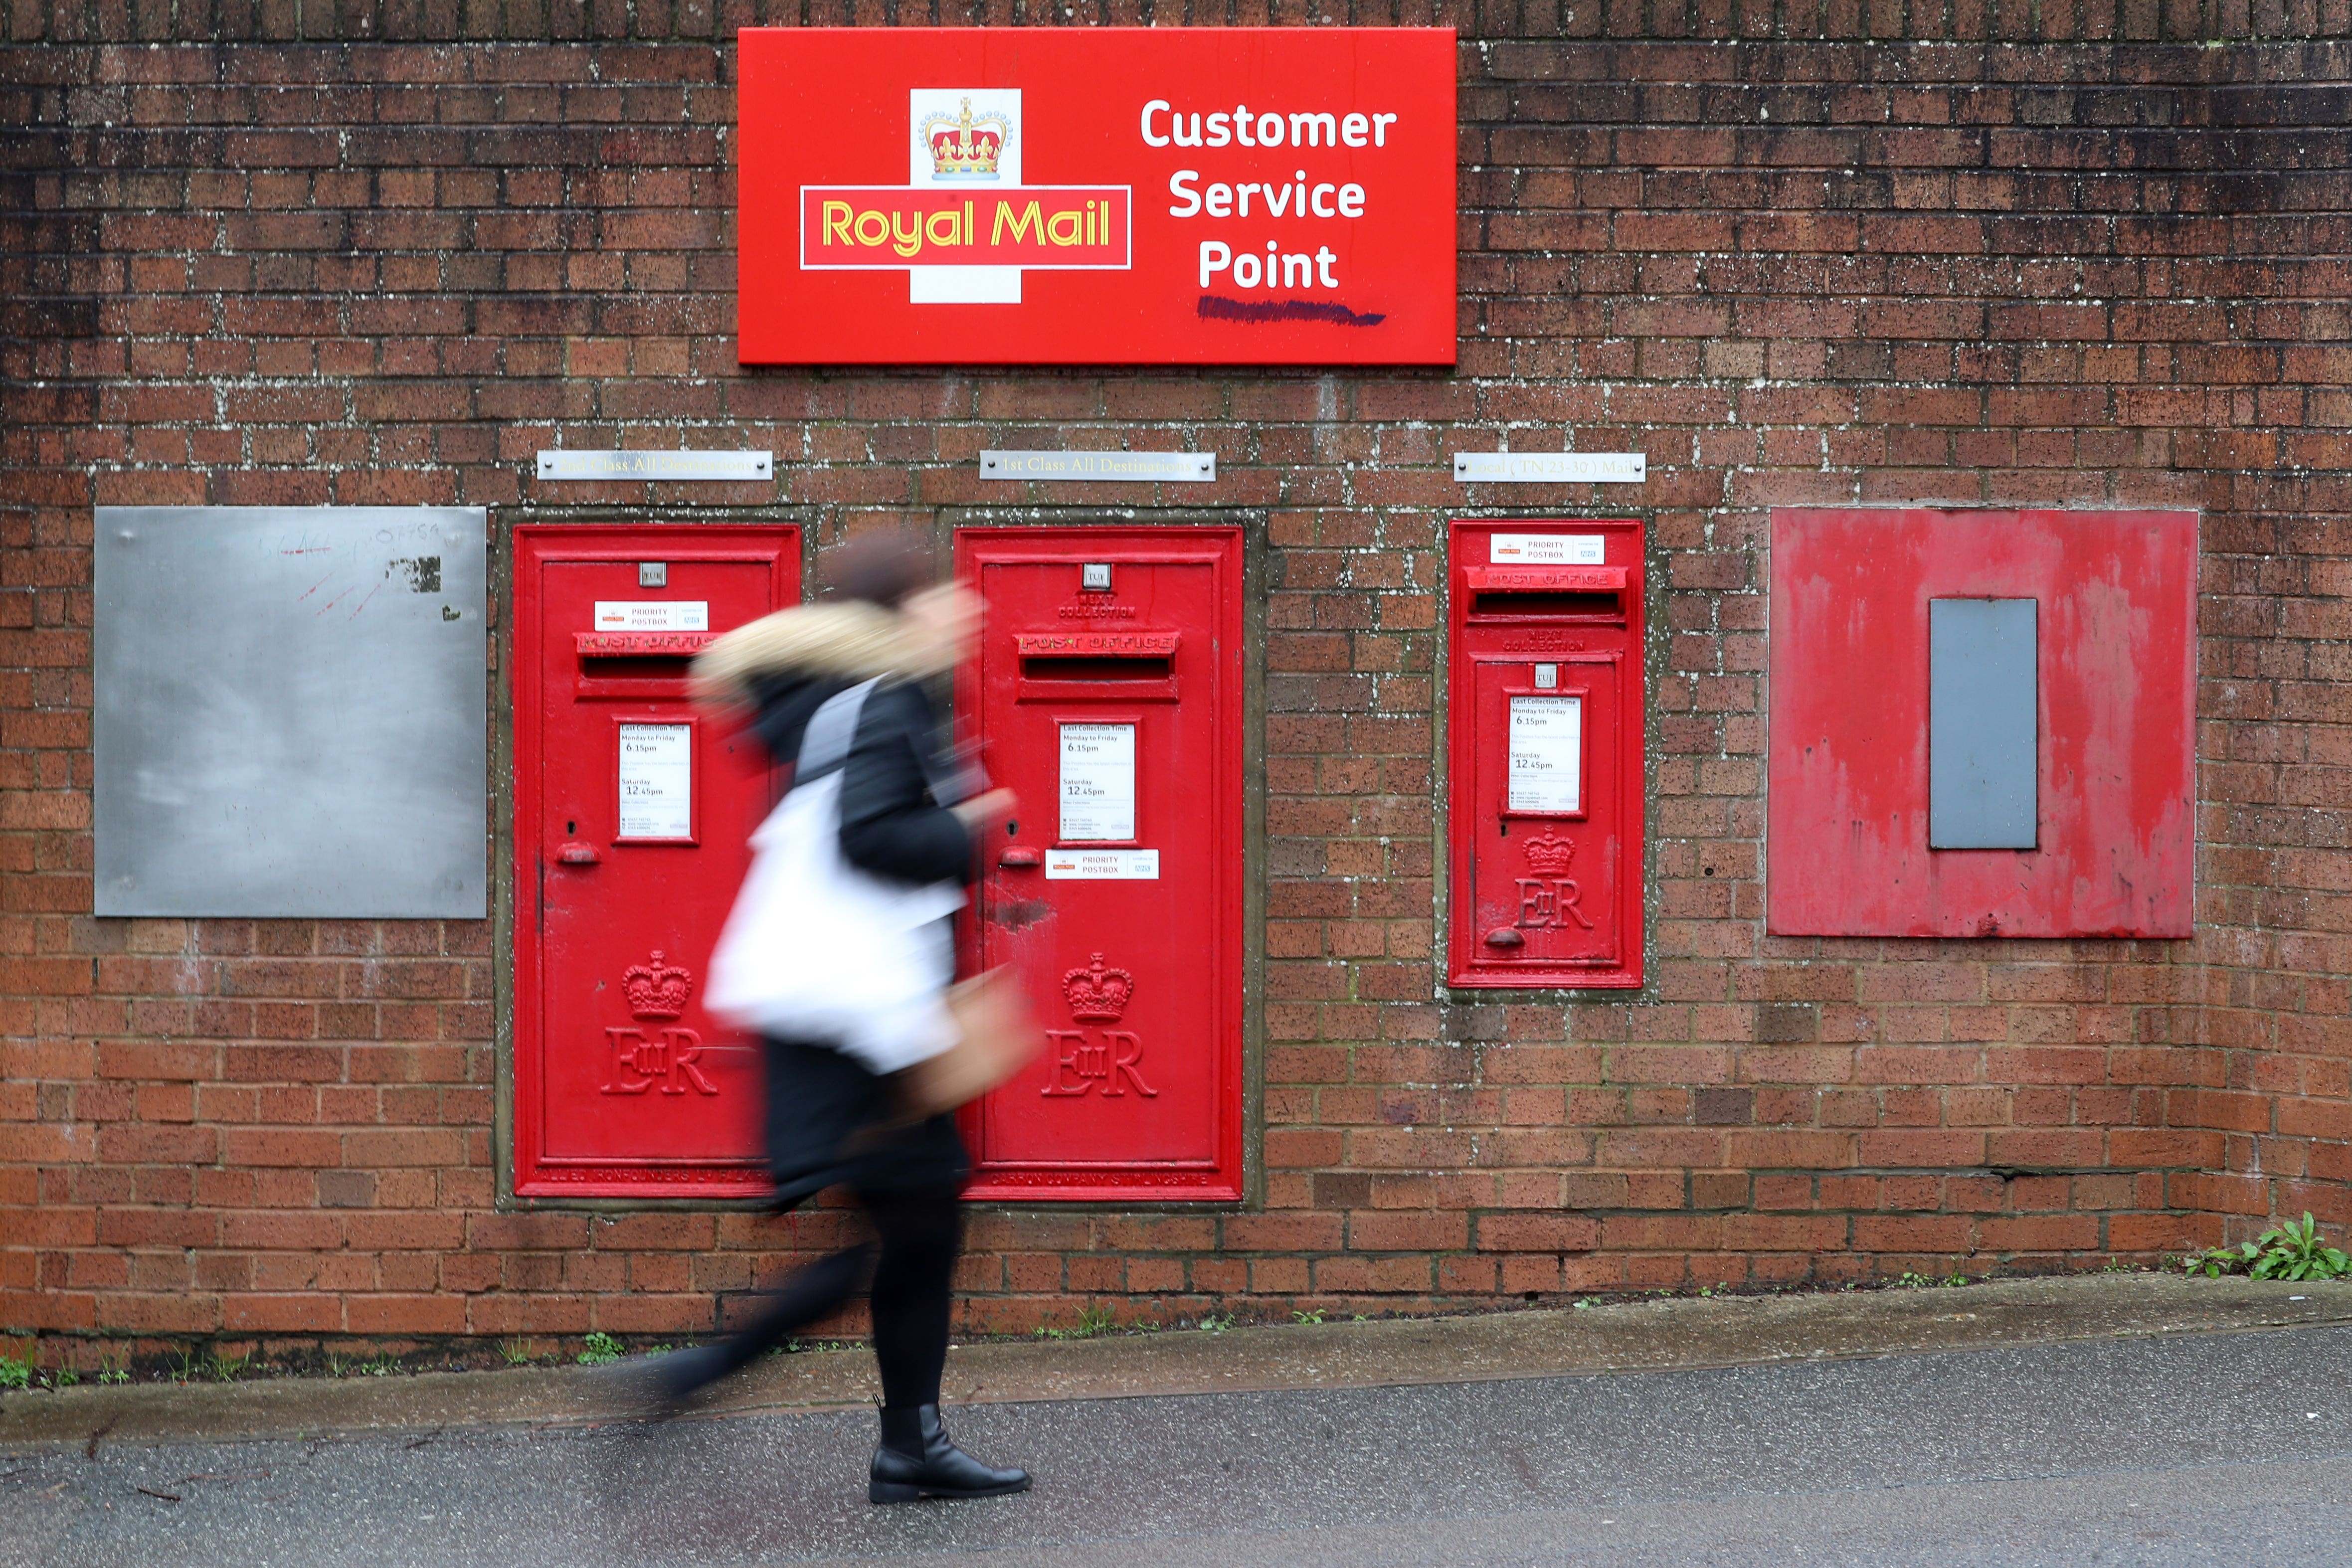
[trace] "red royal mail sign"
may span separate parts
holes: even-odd
[[[1311,28],[747,28],[740,34],[739,355],[743,363],[1453,363],[1455,358],[1455,46],[1452,29]]]

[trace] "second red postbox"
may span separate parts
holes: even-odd
[[[1452,853],[1449,983],[1468,988],[1637,988],[1642,984],[1644,764],[1643,528],[1638,520],[1454,521],[1449,548]]]
[[[1027,1071],[964,1113],[979,1197],[999,1200],[1234,1200],[1242,1196],[1244,973],[1244,538],[1234,528],[1104,527],[966,528],[957,535],[959,570],[989,601],[980,653],[959,675],[961,714],[992,779],[1016,790],[1020,810],[991,832],[965,954],[974,968],[1008,967],[1027,988],[1045,1044]]]

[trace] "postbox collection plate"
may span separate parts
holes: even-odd
[[[1642,984],[1644,842],[1643,527],[1638,520],[1455,520],[1450,531],[1449,779],[1451,850],[1448,979],[1455,987],[1486,988],[1637,988]]]
[[[748,835],[773,800],[766,754],[751,735],[696,714],[685,685],[690,658],[722,632],[797,600],[802,546],[794,527],[516,527],[511,656],[514,737],[513,1191],[521,1197],[749,1197],[768,1190],[761,1161],[762,1092],[757,1050],[700,1010],[706,961],[748,864]],[[598,604],[636,604],[638,621],[708,621],[694,629],[597,630]],[[665,563],[661,587],[645,587],[642,561]]]
[[[959,706],[992,782],[1013,788],[1022,805],[983,849],[977,911],[963,931],[966,967],[1012,967],[1047,1033],[1047,1048],[1026,1071],[967,1112],[963,1123],[977,1172],[971,1197],[998,1199],[1237,1199],[1242,1192],[1243,946],[1243,541],[1238,528],[977,528],[958,534],[958,572],[985,593],[990,610],[980,653],[959,675]],[[1087,588],[1086,567],[1111,564],[1109,591]]]

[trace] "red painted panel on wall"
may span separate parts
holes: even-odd
[[[744,28],[740,35],[739,355],[744,363],[972,363],[1452,364],[1456,348],[1456,41],[1452,28],[974,27]]]
[[[2193,926],[2197,519],[2195,513],[1780,508],[1772,517],[1768,925],[1773,934],[1921,936],[2189,936]],[[2030,851],[1928,848],[1928,606],[1930,599],[2035,599],[2039,623],[2038,845]]]

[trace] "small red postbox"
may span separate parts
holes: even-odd
[[[756,1047],[702,1012],[703,969],[749,862],[748,836],[773,800],[770,773],[756,738],[712,721],[691,705],[687,684],[691,658],[720,633],[799,599],[801,548],[796,528],[520,526],[514,529],[514,612],[511,627],[514,759],[513,1181],[518,1197],[738,1197],[767,1190],[761,1160],[762,1088]]]
[[[1450,534],[1450,779],[1452,854],[1449,983],[1469,988],[1637,988],[1642,984],[1644,747],[1643,637],[1643,528],[1638,520],[1454,521]]]
[[[1108,527],[977,528],[958,533],[958,570],[989,602],[980,650],[959,674],[959,708],[992,780],[1017,791],[1018,813],[994,829],[982,852],[982,881],[964,940],[968,965],[1009,966],[1022,978],[1046,1039],[1029,1070],[966,1112],[965,1128],[977,1172],[972,1196],[1002,1199],[1235,1199],[1242,1194],[1243,978],[1243,539],[1237,528]]]

